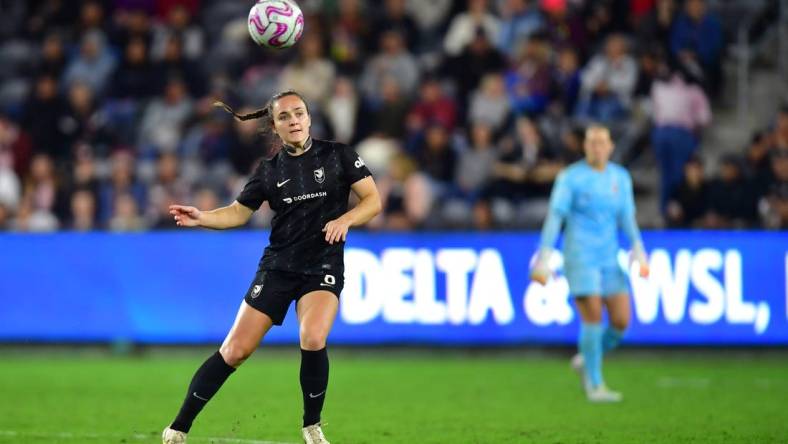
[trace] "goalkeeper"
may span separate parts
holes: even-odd
[[[630,306],[627,274],[618,263],[618,228],[621,227],[631,243],[633,260],[639,263],[641,276],[648,276],[648,266],[640,233],[635,220],[635,208],[631,176],[623,167],[608,161],[613,149],[610,133],[606,127],[593,125],[586,130],[584,143],[585,159],[572,164],[558,176],[551,194],[549,213],[542,230],[539,254],[530,275],[532,280],[545,284],[550,276],[548,260],[563,225],[564,229],[563,253],[564,257],[564,273],[568,281],[570,292],[581,318],[581,323],[578,344],[579,352],[572,360],[572,367],[580,374],[582,386],[590,402],[619,402],[623,395],[606,387],[601,369],[603,357],[619,344],[630,321]],[[602,325],[603,307],[608,311],[608,325]]]

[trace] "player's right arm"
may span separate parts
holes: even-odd
[[[569,184],[568,171],[564,170],[557,178],[551,193],[549,208],[547,217],[543,225],[541,236],[539,252],[535,263],[531,270],[530,279],[545,286],[550,276],[550,272],[548,264],[550,255],[557,239],[560,233],[563,222],[571,207],[572,192]]]
[[[227,206],[208,211],[202,211],[193,206],[173,205],[169,206],[169,212],[174,218],[178,226],[191,227],[202,227],[214,229],[223,229],[232,228],[244,225],[249,219],[254,211],[235,200],[233,203]]]

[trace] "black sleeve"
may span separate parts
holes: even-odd
[[[256,211],[267,198],[265,191],[264,170],[265,160],[262,160],[246,184],[236,200],[244,206]]]
[[[344,145],[340,145],[340,155],[345,177],[351,185],[358,181],[372,175],[369,170],[361,158],[352,147]]]

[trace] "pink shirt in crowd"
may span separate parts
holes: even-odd
[[[653,105],[653,117],[655,126],[675,126],[685,128],[692,131],[709,124],[711,120],[711,110],[706,95],[700,87],[694,84],[686,83],[681,77],[674,76],[668,81],[657,81],[653,84],[651,94]]]

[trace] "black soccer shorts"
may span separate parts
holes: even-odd
[[[267,315],[273,320],[274,325],[281,325],[292,301],[297,301],[304,295],[313,291],[323,290],[328,291],[339,297],[344,285],[344,275],[337,276],[332,274],[312,275],[275,270],[261,270],[256,273],[255,277],[245,295],[244,299],[250,306]]]

